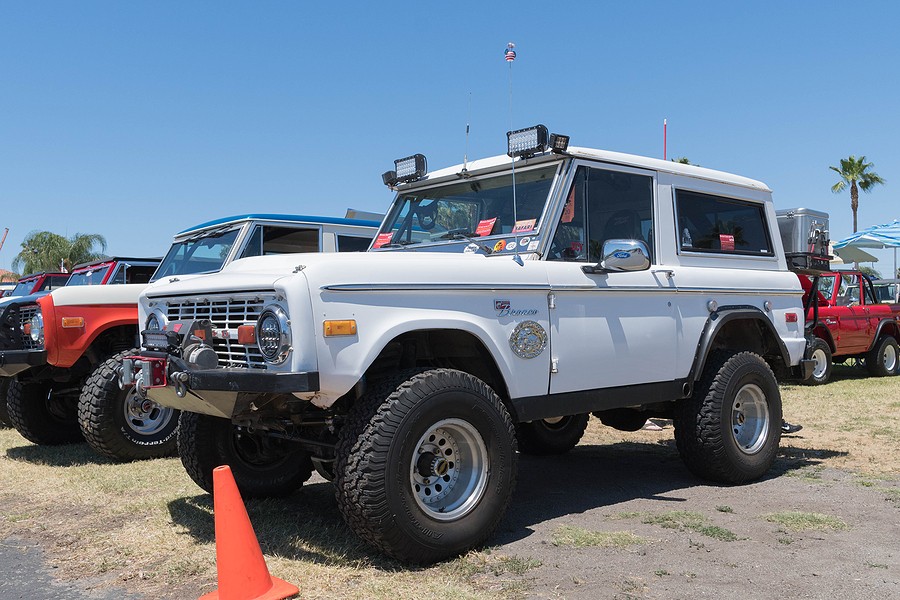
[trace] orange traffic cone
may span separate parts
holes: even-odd
[[[280,600],[288,598],[300,593],[297,587],[285,581],[270,576],[262,553],[230,468],[226,465],[213,469],[216,552],[218,590],[201,596],[200,600]]]

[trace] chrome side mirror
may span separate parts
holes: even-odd
[[[630,272],[646,270],[650,268],[649,249],[645,241],[626,239],[611,239],[603,243],[600,263],[583,267],[584,272],[590,273]]]

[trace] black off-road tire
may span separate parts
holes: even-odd
[[[339,434],[335,485],[338,505],[347,523],[359,536],[387,554],[406,563],[429,564],[461,553],[488,540],[506,511],[515,485],[517,460],[514,424],[501,400],[486,383],[469,374],[449,369],[434,369],[421,372],[411,371],[373,385],[365,396],[354,406]]]
[[[7,404],[7,395],[10,378],[4,377],[0,379],[0,427],[12,427],[12,424],[10,420]]]
[[[687,468],[699,477],[720,483],[739,484],[759,478],[771,468],[777,452],[781,435],[782,411],[780,392],[775,376],[765,361],[756,353],[727,351],[715,351],[709,358],[701,380],[695,388],[693,396],[679,401],[674,420],[676,445]]]
[[[809,357],[816,361],[812,375],[801,383],[808,385],[821,385],[829,381],[832,371],[833,362],[831,349],[827,342],[816,336],[813,341]]]
[[[179,411],[159,405],[138,395],[134,386],[123,389],[119,385],[119,377],[123,358],[137,352],[132,350],[120,353],[100,364],[90,375],[82,389],[78,405],[78,421],[83,435],[90,446],[100,454],[118,461],[129,461],[173,456],[176,452],[176,437]]]
[[[877,341],[874,347],[867,355],[865,359],[865,364],[868,371],[871,375],[880,377],[896,375],[900,369],[900,351],[898,351],[898,345],[895,339],[889,335],[881,338]]]
[[[12,426],[25,438],[38,445],[59,445],[84,442],[77,420],[77,406],[74,398],[54,391],[52,382],[48,381],[31,382],[23,383],[12,379],[9,384],[7,395],[7,405]]]
[[[579,414],[562,417],[558,419],[546,419],[516,424],[516,434],[519,452],[531,455],[552,455],[563,454],[573,449],[581,439],[586,429],[590,414]]]
[[[233,425],[228,419],[181,411],[178,425],[177,448],[183,466],[193,481],[207,492],[213,493],[213,468],[228,464],[242,497],[268,497],[285,496],[299,489],[311,476],[314,469],[308,453],[295,442],[268,436],[263,433],[249,433]]]

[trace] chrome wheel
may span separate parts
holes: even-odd
[[[476,506],[484,493],[488,477],[487,463],[488,458],[486,445],[481,435],[474,426],[466,421],[456,418],[443,420],[437,423],[419,439],[410,464],[410,482],[414,496],[419,507],[435,520],[448,521],[462,518]]]
[[[140,435],[147,436],[153,435],[165,428],[171,421],[175,413],[174,409],[162,406],[146,398],[142,398],[136,391],[136,385],[129,389],[124,404],[124,413],[125,421],[131,430]]]
[[[770,416],[766,396],[762,389],[756,384],[746,384],[735,394],[732,406],[732,431],[736,444],[741,451],[747,454],[754,454],[765,445],[768,436]]]

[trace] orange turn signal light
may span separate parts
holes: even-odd
[[[61,326],[64,328],[83,328],[85,323],[84,317],[62,317],[61,322]]]
[[[256,342],[255,327],[254,325],[242,325],[237,328],[238,334],[238,343],[244,345],[251,345]]]
[[[26,335],[30,335],[31,331],[31,323],[29,322],[24,324],[23,325],[23,333]]]
[[[342,336],[349,336],[357,334],[357,326],[355,320],[328,320],[324,322],[324,333],[325,337]]]

